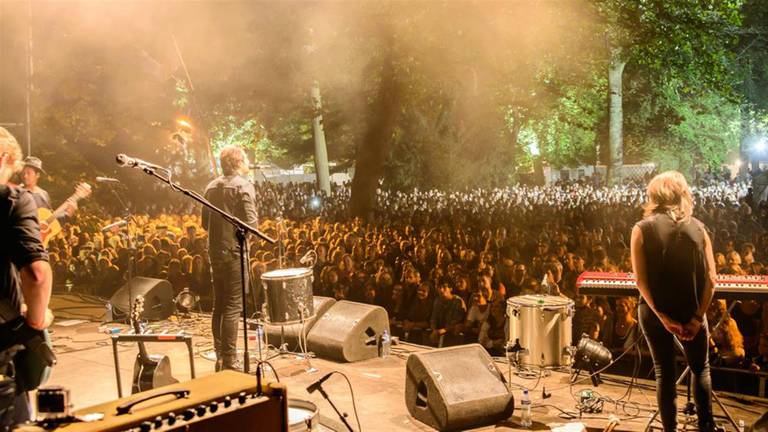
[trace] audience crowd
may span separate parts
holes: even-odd
[[[311,250],[315,250],[314,292],[319,295],[380,305],[388,311],[394,334],[405,340],[438,346],[478,341],[495,355],[504,353],[506,300],[515,296],[540,293],[568,297],[574,301],[573,333],[575,342],[584,333],[621,352],[638,338],[635,298],[580,295],[575,279],[584,271],[631,271],[628,237],[633,224],[640,219],[644,188],[641,184],[603,187],[577,182],[545,186],[522,186],[454,192],[415,190],[408,193],[380,190],[374,218],[369,224],[348,217],[349,186],[336,186],[330,196],[315,195],[312,185],[257,185],[261,230],[280,241],[276,247],[251,237],[251,275],[255,304],[261,304],[259,281],[261,273],[281,267],[300,267],[299,259]],[[168,279],[177,293],[187,289],[201,296],[203,309],[210,306],[211,281],[205,232],[200,225],[199,209],[134,216],[127,225],[103,232],[101,228],[122,218],[105,217],[84,207],[49,246],[57,289],[91,293],[107,299],[133,275]],[[713,241],[719,274],[768,274],[768,207],[752,205],[746,182],[713,181],[695,189],[696,217],[706,223]],[[725,301],[715,301],[708,314],[711,328],[723,318],[723,324],[712,332],[713,363],[762,371],[768,367],[768,305],[746,299],[736,304],[729,314]]]

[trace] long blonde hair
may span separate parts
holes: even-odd
[[[4,128],[0,126],[0,155],[7,153],[9,156],[9,160],[13,165],[12,170],[14,173],[20,171],[22,167],[23,154],[20,146],[12,134]]]
[[[679,171],[667,171],[655,176],[649,183],[646,190],[647,196],[647,202],[643,205],[645,218],[655,213],[666,213],[676,221],[680,221],[685,220],[691,217],[693,210],[693,198],[688,184],[684,176]]]

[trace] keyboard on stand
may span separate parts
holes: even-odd
[[[579,294],[590,295],[615,296],[639,296],[634,274],[630,273],[596,272],[584,272],[578,278],[576,284]],[[768,301],[768,275],[734,275],[718,274],[716,278],[715,293],[715,298],[731,300],[749,300]]]

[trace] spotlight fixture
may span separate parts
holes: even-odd
[[[192,293],[189,288],[185,288],[175,297],[174,302],[178,311],[182,313],[189,313],[199,301],[200,297]]]
[[[600,343],[593,340],[584,333],[577,345],[573,368],[572,382],[576,381],[579,375],[582,370],[589,372],[593,384],[596,388],[602,382],[598,372],[607,367],[612,362],[612,353]]]

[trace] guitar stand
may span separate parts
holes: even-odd
[[[118,394],[119,399],[123,397],[121,380],[119,363],[119,359],[117,347],[119,342],[173,342],[182,342],[186,344],[188,351],[190,366],[191,378],[196,379],[194,363],[194,356],[192,344],[192,337],[188,335],[164,334],[128,334],[124,335],[112,335],[112,344]]]

